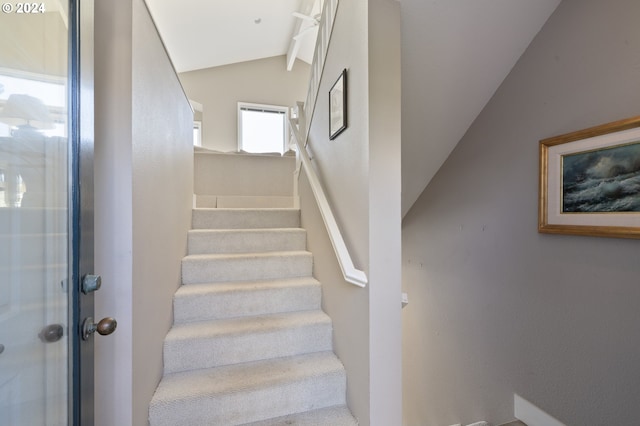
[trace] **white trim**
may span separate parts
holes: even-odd
[[[519,420],[530,426],[566,426],[528,401],[516,394],[514,394],[514,416]]]
[[[291,35],[291,40],[287,51],[286,62],[287,71],[291,71],[298,56],[298,52],[300,47],[300,39],[296,38],[300,33],[303,23],[302,19],[298,18]],[[314,11],[314,9],[318,0],[302,0],[298,8],[297,12],[302,15],[311,15]]]
[[[189,98],[189,102],[193,110],[199,112],[203,112],[203,105],[190,99]]]

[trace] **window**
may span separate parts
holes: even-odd
[[[201,146],[202,144],[202,122],[200,121],[194,121],[193,124],[193,140],[194,146]]]
[[[283,154],[288,148],[288,134],[287,129],[288,111],[288,107],[243,103],[238,103],[238,150],[253,153],[259,153],[276,152]]]

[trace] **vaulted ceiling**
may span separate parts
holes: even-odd
[[[312,17],[320,12],[321,0],[146,0],[151,13],[160,32],[167,49],[178,72],[183,72],[287,54],[297,43],[297,58],[309,63],[312,59],[317,31],[313,20],[294,17],[293,12]]]
[[[561,0],[401,0],[403,113],[402,134],[402,215],[408,211],[492,96],[540,29],[559,4]],[[316,34],[312,20],[294,17],[293,12],[314,16],[319,12],[320,0],[146,0],[177,70],[181,72],[286,54],[311,62]]]

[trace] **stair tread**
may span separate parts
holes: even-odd
[[[236,233],[290,233],[294,232],[299,233],[306,233],[305,228],[295,227],[288,227],[284,228],[248,228],[226,229],[206,228],[196,229],[192,229],[187,232],[190,234],[213,234]]]
[[[344,366],[332,352],[319,352],[316,353],[223,366],[219,367],[166,374],[162,379],[151,402],[151,406],[178,403],[180,401],[211,397],[242,392],[250,392],[292,382],[298,382],[326,375],[344,375]]]
[[[200,283],[180,286],[175,294],[175,298],[192,297],[199,297],[210,294],[220,294],[238,292],[248,292],[272,289],[277,289],[297,287],[314,287],[320,285],[319,281],[312,277],[296,277],[296,278],[250,281],[213,282],[211,283]]]
[[[358,423],[351,413],[347,406],[341,405],[316,410],[293,414],[285,416],[251,423],[247,423],[241,426],[280,426],[284,425],[307,426],[357,426]]]
[[[346,405],[346,372],[341,362],[332,351],[332,321],[321,309],[321,285],[313,276],[313,254],[306,250],[306,230],[300,227],[300,208],[235,208],[193,208],[193,228],[188,235],[188,255],[182,259],[182,285],[174,295],[174,324],[165,338],[164,351],[165,371],[149,406],[149,421],[152,426],[197,425],[217,425],[274,426],[288,424],[303,426],[352,426],[358,424]]]
[[[306,250],[306,231],[301,228],[258,228],[254,229],[191,229],[188,234],[188,254],[201,254],[263,252],[301,250]]]
[[[307,251],[298,250],[296,251],[282,251],[251,253],[212,254],[195,254],[184,257],[182,261],[182,283],[187,284],[236,281],[276,279],[312,276],[313,254]]]
[[[174,296],[174,320],[176,324],[202,320],[230,318],[319,309],[321,305],[321,283],[310,276],[296,278],[255,281],[239,281],[192,284],[180,286]]]
[[[229,336],[256,333],[262,333],[291,328],[302,328],[307,326],[320,324],[331,327],[331,320],[325,313],[320,310],[308,311],[235,318],[177,324],[172,327],[166,338],[166,343],[175,343],[184,340],[192,339],[211,338],[222,336]]]
[[[218,211],[222,212],[227,211],[235,212],[240,211],[244,211],[261,212],[266,211],[270,212],[275,211],[289,212],[293,212],[300,211],[300,209],[291,207],[279,208],[251,207],[244,207],[222,208],[208,208],[198,207],[192,209],[195,211]]]
[[[226,259],[258,258],[279,257],[291,257],[298,256],[305,257],[312,256],[312,253],[305,250],[295,250],[291,251],[284,251],[262,252],[238,253],[225,253],[203,254],[192,254],[186,256],[182,259],[187,261],[194,260],[219,259],[223,260]]]

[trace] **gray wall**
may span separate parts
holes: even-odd
[[[309,249],[314,253],[314,275],[323,283],[323,308],[332,317],[334,328],[334,349],[346,367],[348,378],[348,404],[361,425],[398,425],[401,421],[401,329],[400,296],[401,283],[400,148],[400,5],[392,0],[372,0],[365,2],[340,2],[338,9],[309,135],[309,151],[356,267],[365,271],[370,279],[367,288],[363,289],[344,282],[305,175],[300,178],[300,198],[303,226],[307,229]],[[348,71],[348,128],[332,142],[328,137],[328,92],[344,68]]]
[[[342,2],[339,6],[319,91],[315,112],[309,133],[309,150],[312,154],[314,163],[356,267],[368,271],[368,97],[367,72],[367,2]],[[323,308],[333,320],[334,332],[334,350],[345,366],[347,373],[347,397],[349,406],[362,425],[369,425],[369,298],[368,289],[361,289],[348,283],[343,279],[319,212],[309,206],[313,199],[305,177],[301,176],[299,188],[302,222],[308,233],[308,247],[314,254],[314,275],[323,284]],[[349,126],[336,140],[328,141],[328,91],[344,68],[348,68],[348,112]]]
[[[369,250],[370,348],[371,424],[383,426],[400,424],[402,416],[402,361],[401,272],[401,112],[400,3],[394,0],[369,0],[368,28],[369,44],[369,205]]]
[[[636,0],[564,0],[406,217],[403,224],[403,284],[411,300],[404,312],[404,425],[443,425],[486,420],[496,424],[512,420],[514,392],[568,425],[638,424],[640,417],[640,346],[637,341],[640,334],[639,241],[601,238],[537,234],[538,140],[639,114],[640,96],[640,3]]]
[[[187,231],[190,227],[193,181],[192,112],[142,0],[131,0],[114,4],[96,2],[96,94],[95,227],[96,271],[103,276],[103,287],[96,295],[96,313],[98,317],[113,315],[118,321],[118,330],[113,336],[96,338],[96,426],[131,425],[147,425],[148,405],[162,374],[162,348],[164,338],[172,323],[172,297],[180,282],[180,260],[185,255]]]
[[[237,151],[237,102],[245,102],[284,106],[295,106],[297,101],[304,101],[307,92],[310,66],[297,59],[291,72],[286,70],[286,55],[182,73],[180,78],[190,99],[203,105],[202,120],[202,147],[225,152]]]
[[[402,211],[405,215],[485,106],[557,6],[561,0],[535,0],[531,1],[491,0],[474,1],[466,0],[402,0],[402,54],[403,104],[411,106],[403,110],[402,175]]]

